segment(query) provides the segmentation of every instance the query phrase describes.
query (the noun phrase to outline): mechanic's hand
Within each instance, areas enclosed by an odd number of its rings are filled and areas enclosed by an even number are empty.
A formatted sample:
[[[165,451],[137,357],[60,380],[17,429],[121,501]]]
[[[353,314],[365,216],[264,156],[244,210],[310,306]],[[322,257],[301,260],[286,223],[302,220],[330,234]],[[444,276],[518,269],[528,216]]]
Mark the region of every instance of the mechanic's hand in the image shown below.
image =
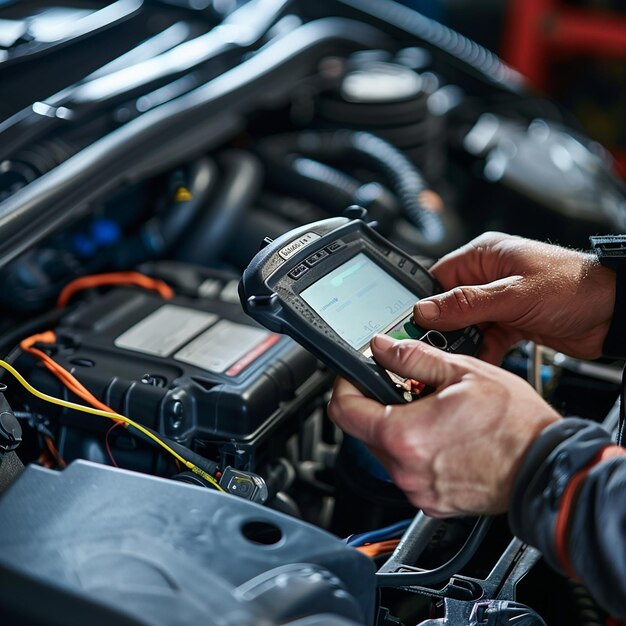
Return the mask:
[[[486,233],[444,257],[432,267],[432,272],[447,292],[422,300],[415,306],[414,317],[417,325],[427,329],[452,330],[472,324],[482,325],[485,338],[480,358],[492,363],[500,363],[508,349],[520,339],[528,339],[580,358],[596,358],[601,355],[602,345],[609,328],[615,300],[615,273],[599,264],[595,256],[547,244],[499,233]]]
[[[413,505],[434,517],[502,512],[508,508],[514,481],[522,460],[529,446],[543,429],[561,417],[524,380],[504,370],[471,357],[449,354],[418,341],[397,341],[379,334],[371,343],[374,357],[380,365],[403,376],[417,379],[436,388],[434,393],[412,403],[386,406],[367,398],[346,380],[338,378],[328,410],[332,420],[347,433],[365,442],[384,465],[397,486],[403,490]]]

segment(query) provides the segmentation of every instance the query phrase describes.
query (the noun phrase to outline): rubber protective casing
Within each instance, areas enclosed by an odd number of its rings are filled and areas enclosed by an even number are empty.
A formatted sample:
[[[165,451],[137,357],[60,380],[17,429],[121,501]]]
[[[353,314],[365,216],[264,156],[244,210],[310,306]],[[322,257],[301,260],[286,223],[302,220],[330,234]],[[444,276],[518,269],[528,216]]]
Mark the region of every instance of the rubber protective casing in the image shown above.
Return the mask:
[[[64,315],[56,328],[57,342],[52,348],[54,360],[70,371],[91,391],[111,408],[187,446],[205,441],[211,455],[222,464],[252,471],[271,454],[268,447],[280,428],[290,432],[295,429],[300,412],[306,412],[328,383],[328,374],[320,370],[318,361],[294,342],[282,336],[267,337],[272,341],[263,350],[253,347],[244,366],[232,373],[211,371],[176,358],[177,348],[161,355],[144,353],[120,347],[118,338],[165,307],[213,316],[214,323],[195,332],[198,337],[225,322],[237,329],[255,329],[269,335],[244,313],[236,299],[236,281],[233,286],[235,301],[225,301],[219,298],[176,296],[168,301],[153,293],[131,288],[118,288],[79,303]],[[85,458],[96,461],[103,457],[102,434],[111,426],[107,419],[91,418],[65,410],[59,415],[62,431],[58,441],[64,459]],[[143,456],[116,429],[110,438],[115,457],[128,469],[154,472],[154,448],[147,447]],[[19,368],[35,386],[52,395],[64,394],[65,390],[56,378],[29,356],[20,357]],[[178,330],[165,323],[153,333],[156,348]],[[203,347],[207,358],[221,349],[220,342]],[[238,337],[236,331],[228,341],[237,348]],[[49,412],[51,407],[33,404],[42,411]],[[195,341],[190,335],[188,343]]]
[[[344,341],[300,296],[300,292],[358,254],[362,252],[398,282],[415,294],[417,300],[437,293],[441,289],[432,275],[406,253],[384,238],[362,220],[339,217],[319,221],[290,231],[267,245],[256,255],[244,273],[239,286],[239,294],[244,310],[257,321],[269,329],[289,335],[334,370],[348,379],[367,395],[386,404],[407,402],[405,391],[394,384],[385,370]],[[447,343],[446,351],[467,354],[477,354],[482,336],[476,327],[471,326],[461,330],[443,334]],[[299,267],[302,273],[294,279],[294,273]]]

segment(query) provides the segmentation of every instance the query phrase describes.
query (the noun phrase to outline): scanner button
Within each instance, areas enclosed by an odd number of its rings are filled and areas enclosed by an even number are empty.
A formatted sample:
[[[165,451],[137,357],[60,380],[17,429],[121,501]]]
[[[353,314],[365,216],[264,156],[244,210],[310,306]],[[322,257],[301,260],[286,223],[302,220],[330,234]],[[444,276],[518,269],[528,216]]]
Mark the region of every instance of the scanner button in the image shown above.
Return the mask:
[[[401,258],[399,262],[398,261],[398,266],[399,268],[403,268],[406,262],[406,258]]]
[[[325,258],[330,254],[325,250],[320,250],[306,259],[306,264],[310,267],[312,267]]]
[[[416,264],[412,264],[412,266],[410,270],[410,274],[413,275],[415,275],[417,271],[418,267]]]
[[[345,245],[344,242],[340,241],[335,241],[326,247],[326,249],[329,253],[333,253],[341,248]]]
[[[290,271],[288,275],[292,278],[296,280],[300,278],[304,273],[308,271],[308,266],[304,264],[300,264]]]

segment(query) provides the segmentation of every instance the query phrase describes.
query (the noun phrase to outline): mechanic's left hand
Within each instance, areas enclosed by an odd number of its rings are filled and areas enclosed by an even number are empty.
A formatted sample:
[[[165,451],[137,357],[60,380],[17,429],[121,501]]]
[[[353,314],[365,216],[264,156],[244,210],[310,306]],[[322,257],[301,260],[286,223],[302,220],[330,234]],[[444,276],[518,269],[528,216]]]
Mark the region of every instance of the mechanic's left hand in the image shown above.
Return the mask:
[[[373,355],[380,365],[403,376],[413,378],[434,387],[436,392],[412,403],[386,406],[367,398],[345,379],[337,380],[328,410],[330,418],[347,433],[365,442],[384,465],[399,488],[403,490],[413,505],[436,517],[504,512],[508,507],[515,478],[527,449],[542,430],[561,416],[522,379],[504,370],[471,357],[449,354],[418,341],[396,341],[379,334],[371,343]]]

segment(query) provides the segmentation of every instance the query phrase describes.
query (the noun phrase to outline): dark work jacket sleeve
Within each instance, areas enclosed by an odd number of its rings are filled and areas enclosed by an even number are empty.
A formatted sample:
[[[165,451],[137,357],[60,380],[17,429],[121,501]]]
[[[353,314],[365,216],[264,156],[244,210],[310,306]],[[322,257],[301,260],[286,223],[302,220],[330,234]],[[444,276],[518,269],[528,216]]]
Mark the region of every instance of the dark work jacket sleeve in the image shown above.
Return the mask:
[[[557,570],[582,581],[600,606],[615,617],[626,619],[626,451],[613,445],[608,432],[595,423],[575,418],[566,418],[546,428],[531,446],[524,460],[515,484],[508,519],[514,534],[542,552],[547,562]],[[614,455],[604,460],[598,460],[603,451]]]

